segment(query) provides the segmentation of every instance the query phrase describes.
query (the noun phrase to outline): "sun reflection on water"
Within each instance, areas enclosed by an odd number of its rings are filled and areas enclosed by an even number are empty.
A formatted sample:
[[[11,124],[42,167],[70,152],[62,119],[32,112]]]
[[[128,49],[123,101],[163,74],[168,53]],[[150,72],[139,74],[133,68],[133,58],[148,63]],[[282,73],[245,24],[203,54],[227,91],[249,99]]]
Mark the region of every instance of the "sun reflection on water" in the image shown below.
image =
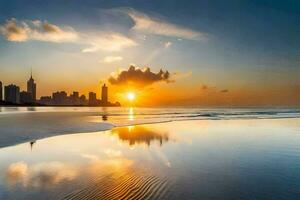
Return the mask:
[[[128,115],[128,119],[131,121],[135,120],[134,119],[134,111],[132,107],[130,107],[129,110]]]

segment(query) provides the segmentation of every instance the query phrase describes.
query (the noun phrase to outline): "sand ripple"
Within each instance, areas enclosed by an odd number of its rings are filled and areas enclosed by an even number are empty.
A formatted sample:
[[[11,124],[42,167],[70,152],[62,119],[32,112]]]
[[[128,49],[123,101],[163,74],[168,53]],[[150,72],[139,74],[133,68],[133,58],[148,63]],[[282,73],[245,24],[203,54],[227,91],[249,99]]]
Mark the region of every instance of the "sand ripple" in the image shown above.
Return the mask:
[[[137,173],[127,172],[116,176],[116,174],[111,174],[92,181],[94,183],[80,190],[75,191],[62,198],[67,200],[76,199],[98,199],[121,200],[127,200],[144,199],[142,200],[151,199],[167,199],[169,189],[169,185],[168,181],[164,178],[160,177],[147,173],[143,172]]]

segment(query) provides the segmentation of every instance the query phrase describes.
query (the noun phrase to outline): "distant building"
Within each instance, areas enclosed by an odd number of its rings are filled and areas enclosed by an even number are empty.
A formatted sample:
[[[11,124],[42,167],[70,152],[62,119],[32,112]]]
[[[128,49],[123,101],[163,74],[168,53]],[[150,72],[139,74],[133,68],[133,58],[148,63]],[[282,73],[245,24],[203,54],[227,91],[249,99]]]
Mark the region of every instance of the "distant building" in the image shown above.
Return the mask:
[[[11,84],[12,85],[5,86],[5,100],[6,102],[15,103],[20,103],[20,88],[18,86]]]
[[[81,95],[80,98],[80,105],[87,105],[86,95],[85,97],[85,95]]]
[[[52,94],[53,104],[58,105],[67,105],[68,103],[67,93],[64,91],[60,91],[62,92],[56,92]]]
[[[32,79],[32,74],[31,72],[31,76],[30,78],[27,82],[27,92],[30,93],[32,101],[32,102],[36,102],[36,82],[35,84],[33,77]]]
[[[20,92],[20,103],[25,104],[33,103],[32,94],[28,92],[24,91]]]
[[[104,84],[102,87],[101,98],[103,106],[104,104],[105,106],[108,102],[108,87]]]
[[[46,105],[53,105],[52,98],[51,96],[42,96],[39,101],[39,103]]]
[[[80,105],[80,103],[79,92],[75,92],[74,90],[73,94],[70,95],[70,100],[72,105]]]
[[[92,92],[89,92],[89,105],[97,105],[96,93]]]
[[[0,101],[4,100],[3,99],[3,88],[1,80],[0,82]]]

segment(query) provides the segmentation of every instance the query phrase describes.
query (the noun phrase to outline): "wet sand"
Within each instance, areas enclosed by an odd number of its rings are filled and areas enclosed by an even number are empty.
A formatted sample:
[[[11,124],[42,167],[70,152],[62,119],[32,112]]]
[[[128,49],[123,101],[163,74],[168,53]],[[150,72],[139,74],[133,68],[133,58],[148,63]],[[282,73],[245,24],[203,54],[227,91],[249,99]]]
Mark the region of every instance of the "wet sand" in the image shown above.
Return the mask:
[[[156,124],[138,125],[115,128],[103,132],[87,133],[57,136],[38,140],[34,143],[25,143],[0,149],[0,199],[173,199],[297,199],[300,193],[300,167],[300,119],[253,119],[251,120],[208,120],[180,121]]]

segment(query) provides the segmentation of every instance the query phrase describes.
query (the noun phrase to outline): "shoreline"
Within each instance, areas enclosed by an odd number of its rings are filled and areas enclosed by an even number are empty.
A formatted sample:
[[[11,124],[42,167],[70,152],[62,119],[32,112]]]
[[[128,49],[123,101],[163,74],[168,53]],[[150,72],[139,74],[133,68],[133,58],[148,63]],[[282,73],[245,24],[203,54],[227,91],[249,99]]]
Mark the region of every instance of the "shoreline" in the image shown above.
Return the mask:
[[[243,121],[264,120],[281,120],[296,119],[300,119],[299,117],[286,117],[284,118],[249,118],[229,119],[185,119],[179,120],[181,119],[173,120],[160,121],[154,122],[141,122],[129,124],[120,125],[116,125],[110,122],[100,122],[104,125],[108,126],[103,129],[99,130],[82,131],[76,132],[74,132],[52,133],[46,136],[39,135],[38,137],[33,137],[29,139],[24,140],[13,143],[2,145],[0,145],[0,149],[8,148],[27,143],[36,142],[36,141],[54,137],[77,134],[94,133],[100,133],[113,130],[113,129],[131,126],[156,125],[154,124],[166,123],[194,121]]]

